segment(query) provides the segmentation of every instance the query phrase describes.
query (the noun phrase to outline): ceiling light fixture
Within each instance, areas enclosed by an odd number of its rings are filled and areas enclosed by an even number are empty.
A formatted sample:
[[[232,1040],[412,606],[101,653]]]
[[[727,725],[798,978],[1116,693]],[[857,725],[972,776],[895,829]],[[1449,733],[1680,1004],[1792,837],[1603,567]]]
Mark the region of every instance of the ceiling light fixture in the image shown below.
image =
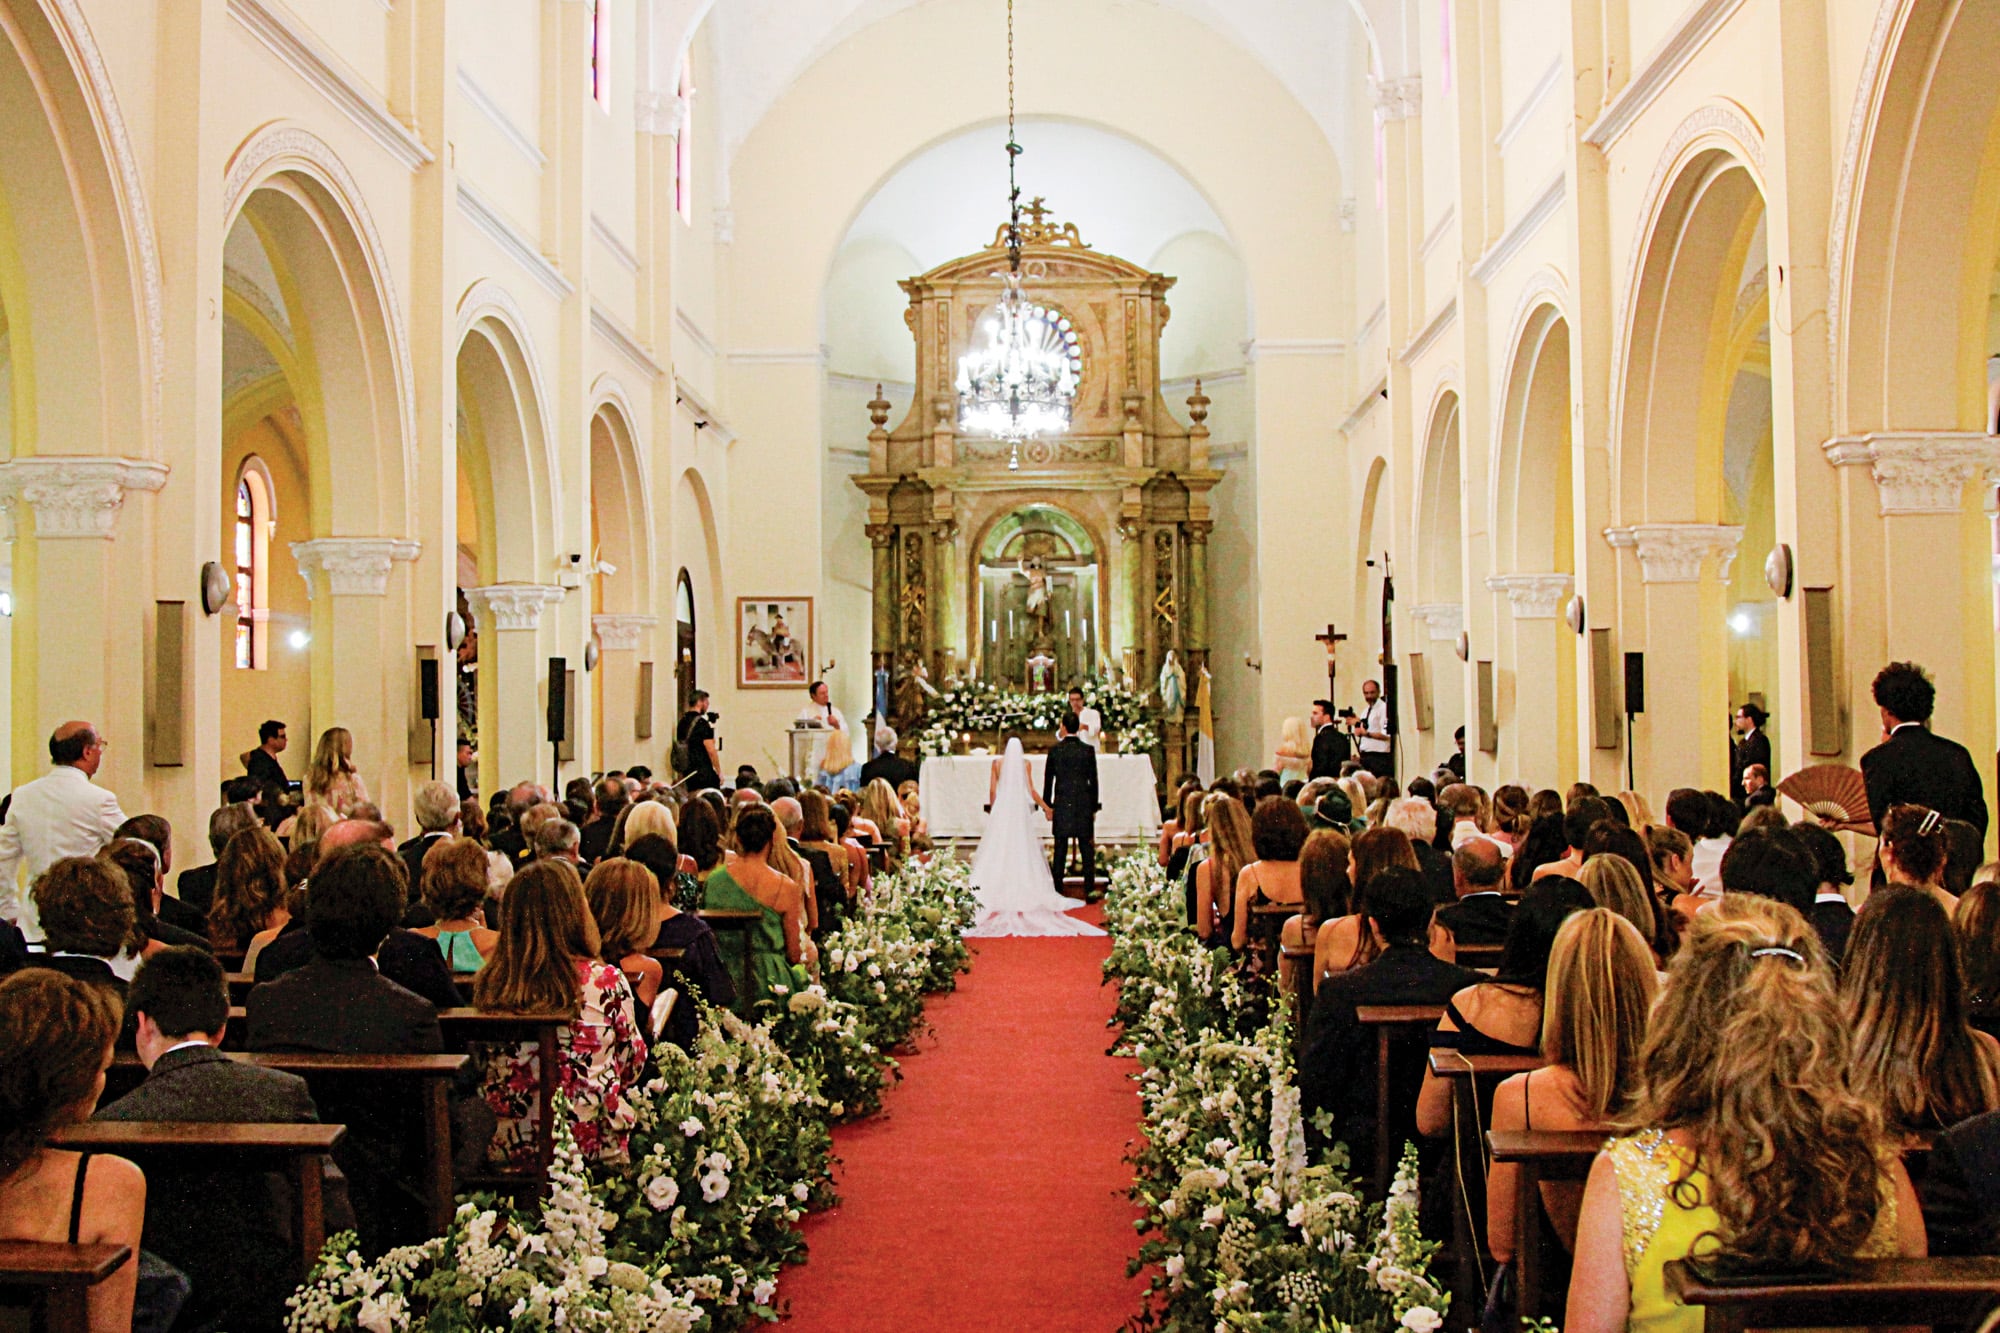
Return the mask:
[[[1021,265],[1022,239],[1020,193],[1015,171],[1022,148],[1016,139],[1013,0],[1007,2],[1009,221],[1006,230],[1007,265],[1001,298],[979,323],[981,342],[960,357],[956,381],[961,431],[1005,440],[1009,445],[1008,470],[1019,470],[1019,446],[1025,439],[1067,432],[1078,386],[1070,321],[1058,311],[1028,301],[1023,292]]]

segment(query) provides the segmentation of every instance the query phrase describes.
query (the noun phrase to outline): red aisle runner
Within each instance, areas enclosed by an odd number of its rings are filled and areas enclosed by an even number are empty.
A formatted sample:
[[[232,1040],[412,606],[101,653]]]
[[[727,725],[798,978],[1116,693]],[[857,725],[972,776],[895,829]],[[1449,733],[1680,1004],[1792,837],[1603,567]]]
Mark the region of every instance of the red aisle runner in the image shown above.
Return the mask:
[[[1137,1310],[1142,1281],[1125,1278],[1125,1263],[1138,1246],[1123,1154],[1139,1123],[1131,1062],[1106,1058],[1112,993],[1098,985],[1106,938],[984,938],[956,994],[932,1000],[927,1012],[937,1034],[901,1063],[906,1079],[886,1095],[884,1114],[835,1132],[841,1206],[804,1222],[811,1260],[782,1279],[790,1333],[871,1333],[875,1330],[1006,1330],[1010,1333],[1111,1333]]]

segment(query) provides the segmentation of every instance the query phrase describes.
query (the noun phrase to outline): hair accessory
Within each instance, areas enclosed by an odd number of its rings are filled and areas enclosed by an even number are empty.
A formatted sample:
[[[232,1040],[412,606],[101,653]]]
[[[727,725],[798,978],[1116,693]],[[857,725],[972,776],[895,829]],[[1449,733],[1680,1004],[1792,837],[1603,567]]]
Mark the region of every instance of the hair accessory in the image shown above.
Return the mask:
[[[1807,962],[1806,958],[1798,952],[1790,948],[1776,945],[1768,945],[1751,950],[1750,955],[1753,959],[1770,956],[1782,956],[1802,965]]]
[[[1941,813],[1934,809],[1925,810],[1923,818],[1918,831],[1919,836],[1927,836],[1936,831],[1943,821]]]

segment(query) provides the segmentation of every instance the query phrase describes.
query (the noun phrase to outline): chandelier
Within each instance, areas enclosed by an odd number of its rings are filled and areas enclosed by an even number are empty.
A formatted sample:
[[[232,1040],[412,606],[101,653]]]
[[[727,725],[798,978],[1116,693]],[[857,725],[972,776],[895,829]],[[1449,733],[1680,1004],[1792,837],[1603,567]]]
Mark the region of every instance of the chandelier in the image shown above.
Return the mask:
[[[1006,441],[1009,446],[1008,469],[1019,470],[1019,444],[1028,439],[1067,431],[1077,387],[1075,335],[1069,319],[1058,311],[1028,300],[1023,292],[1021,207],[1015,167],[1023,150],[1015,138],[1013,0],[1007,0],[1009,221],[1005,232],[1008,261],[1000,300],[980,321],[977,332],[980,341],[960,357],[955,385],[959,400],[959,429]]]

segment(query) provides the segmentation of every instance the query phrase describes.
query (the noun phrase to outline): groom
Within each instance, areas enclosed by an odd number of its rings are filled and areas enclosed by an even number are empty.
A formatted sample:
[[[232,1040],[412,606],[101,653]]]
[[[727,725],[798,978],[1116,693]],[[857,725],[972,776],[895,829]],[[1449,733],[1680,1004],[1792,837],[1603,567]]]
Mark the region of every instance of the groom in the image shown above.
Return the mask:
[[[1056,890],[1061,893],[1066,875],[1069,845],[1073,838],[1079,845],[1086,900],[1095,897],[1094,818],[1099,806],[1095,749],[1078,738],[1079,718],[1074,711],[1064,713],[1061,720],[1062,737],[1050,751],[1045,764],[1043,803],[1052,808],[1053,832],[1053,873]]]

